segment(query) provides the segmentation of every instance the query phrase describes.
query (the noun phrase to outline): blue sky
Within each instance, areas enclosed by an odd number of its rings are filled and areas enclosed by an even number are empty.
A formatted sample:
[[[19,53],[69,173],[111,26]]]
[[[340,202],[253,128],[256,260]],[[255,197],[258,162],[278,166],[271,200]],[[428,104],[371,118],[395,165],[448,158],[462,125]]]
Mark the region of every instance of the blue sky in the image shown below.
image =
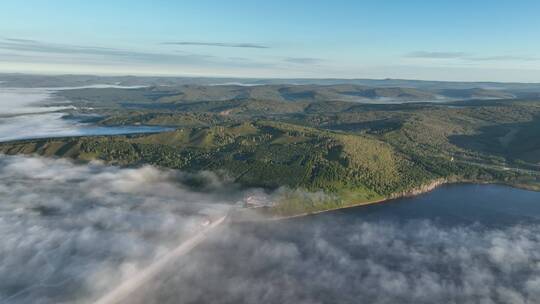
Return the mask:
[[[0,72],[125,74],[178,75],[256,77],[406,78],[411,79],[515,81],[540,82],[540,1],[475,0],[429,1],[406,0],[352,1],[280,1],[124,1],[34,0],[16,1],[4,0],[0,5]]]

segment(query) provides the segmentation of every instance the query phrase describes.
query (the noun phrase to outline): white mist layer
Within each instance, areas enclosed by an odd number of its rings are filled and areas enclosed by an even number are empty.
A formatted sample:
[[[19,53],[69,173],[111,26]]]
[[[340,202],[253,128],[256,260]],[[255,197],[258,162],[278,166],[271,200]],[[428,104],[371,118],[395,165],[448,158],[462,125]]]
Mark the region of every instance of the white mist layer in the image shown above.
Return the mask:
[[[0,118],[0,142],[17,140],[77,136],[104,135],[131,134],[138,133],[149,133],[173,130],[170,128],[155,126],[126,126],[112,127],[94,126],[91,124],[78,122],[74,120],[65,119],[66,114],[58,112],[50,113],[14,116],[4,118]]]
[[[7,88],[0,88],[0,115],[11,115],[22,114],[41,113],[58,111],[73,108],[68,106],[43,106],[45,102],[50,101],[50,91],[46,89],[31,89],[23,88],[19,89]]]
[[[54,102],[54,106],[49,105],[54,101],[52,95],[55,91],[82,88],[140,88],[138,87],[126,87],[111,85],[97,85],[93,86],[66,88],[0,88],[0,142],[15,140],[70,136],[101,135],[109,135],[154,132],[164,131],[170,128],[151,127],[147,126],[101,127],[86,123],[82,123],[72,119],[65,119],[67,110],[76,110],[76,108],[67,102]]]
[[[119,292],[122,303],[138,304],[199,303],[506,303],[516,304],[537,303],[540,296],[540,225],[532,215],[527,222],[488,227],[477,224],[446,225],[428,220],[362,220],[329,215],[307,219],[259,224],[247,223],[224,226],[184,257],[194,243],[198,244],[209,219],[219,219],[238,201],[249,194],[207,172],[191,175],[148,167],[125,169],[98,164],[76,165],[68,161],[38,158],[0,156],[0,303],[91,303],[95,300],[116,298],[103,296],[125,284],[127,292]],[[199,187],[197,192],[187,186],[193,179]]]
[[[52,106],[48,106],[47,103],[52,101],[51,90],[46,89],[12,88],[0,88],[0,142],[13,140],[50,137],[83,135],[84,129],[84,124],[77,123],[76,121],[63,119],[66,114],[61,112],[75,108],[69,105]]]
[[[159,257],[150,265],[134,274],[97,301],[93,304],[117,304],[129,302],[135,292],[146,287],[149,283],[161,279],[157,276],[164,272],[176,261],[177,261],[194,249],[207,238],[209,233],[225,222],[227,216],[223,215],[204,225],[200,232],[195,233],[192,237],[185,240],[175,248]]]
[[[196,175],[160,170],[149,166],[133,169],[124,169],[93,163],[86,165],[77,165],[65,160],[12,156],[0,156],[0,243],[0,303],[57,303],[61,302],[86,303],[97,299],[189,238],[201,231],[208,221],[224,215],[233,204],[244,197],[244,193],[210,173],[203,172]],[[203,187],[196,191],[187,186],[194,179]]]
[[[413,220],[403,223],[395,221],[345,221],[329,216],[324,220],[290,222],[264,227],[231,226],[208,241],[189,257],[189,262],[177,267],[140,293],[131,304],[204,303],[422,303],[495,303],[514,304],[537,303],[540,298],[540,224],[517,225],[500,229],[486,229],[473,225],[443,226],[427,220]]]

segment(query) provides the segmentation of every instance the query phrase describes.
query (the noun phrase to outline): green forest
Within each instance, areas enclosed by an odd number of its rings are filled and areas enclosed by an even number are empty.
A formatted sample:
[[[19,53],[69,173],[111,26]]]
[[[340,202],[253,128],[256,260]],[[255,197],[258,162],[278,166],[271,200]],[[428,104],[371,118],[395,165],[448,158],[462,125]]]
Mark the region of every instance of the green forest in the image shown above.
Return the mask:
[[[273,212],[283,215],[306,213],[366,203],[416,193],[436,182],[462,182],[501,183],[534,190],[539,188],[538,173],[540,160],[540,101],[520,99],[474,100],[438,103],[426,102],[371,104],[306,97],[306,93],[290,100],[274,98],[264,99],[273,90],[262,87],[259,98],[234,96],[215,101],[209,92],[192,89],[186,100],[186,92],[166,91],[162,88],[124,89],[85,89],[60,92],[60,97],[69,98],[77,108],[91,107],[93,112],[101,114],[96,123],[104,126],[135,125],[171,126],[174,130],[152,134],[55,138],[0,143],[0,152],[8,154],[34,154],[75,159],[81,161],[100,160],[119,166],[139,166],[145,164],[187,171],[207,170],[221,173],[243,187],[302,189],[309,192],[324,191],[324,199],[315,200],[290,193],[275,205]]]

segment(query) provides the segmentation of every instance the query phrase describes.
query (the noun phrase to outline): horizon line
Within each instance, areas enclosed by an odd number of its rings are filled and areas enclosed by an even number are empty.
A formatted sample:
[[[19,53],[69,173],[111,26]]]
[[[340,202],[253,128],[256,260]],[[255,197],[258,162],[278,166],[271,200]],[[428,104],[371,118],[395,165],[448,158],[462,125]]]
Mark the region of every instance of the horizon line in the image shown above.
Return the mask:
[[[380,78],[371,78],[353,77],[349,78],[345,77],[294,77],[290,78],[286,77],[262,77],[246,76],[242,77],[238,76],[231,76],[185,75],[179,74],[175,75],[171,74],[149,74],[97,73],[61,73],[45,72],[41,73],[35,72],[6,72],[0,71],[0,75],[18,75],[41,76],[85,76],[108,77],[134,77],[141,78],[145,77],[168,78],[178,78],[221,79],[240,79],[263,80],[342,80],[347,81],[362,80],[385,81],[407,81],[430,82],[453,83],[485,83],[508,84],[540,84],[540,81],[536,82],[503,81],[469,80],[447,80],[425,79],[403,78],[394,78],[390,77]]]

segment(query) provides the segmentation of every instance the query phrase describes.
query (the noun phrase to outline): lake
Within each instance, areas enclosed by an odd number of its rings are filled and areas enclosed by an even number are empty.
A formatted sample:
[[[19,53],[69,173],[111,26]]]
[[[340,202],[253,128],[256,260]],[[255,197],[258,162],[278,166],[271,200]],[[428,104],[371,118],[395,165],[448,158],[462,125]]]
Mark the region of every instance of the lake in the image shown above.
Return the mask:
[[[212,236],[210,240],[160,278],[157,283],[136,296],[143,303],[176,303],[178,299],[185,303],[449,303],[535,303],[540,297],[540,193],[496,185],[448,185],[419,197],[399,199],[380,204],[341,210],[307,217],[274,222],[235,224]]]
[[[382,221],[387,220],[403,222],[414,220],[429,220],[439,224],[452,226],[467,225],[478,225],[487,227],[498,228],[527,223],[540,223],[540,192],[529,191],[498,185],[479,185],[462,184],[458,185],[445,185],[432,192],[415,197],[398,199],[379,204],[341,210],[323,215],[321,217],[334,216],[372,221]],[[319,220],[316,217],[308,220]]]

